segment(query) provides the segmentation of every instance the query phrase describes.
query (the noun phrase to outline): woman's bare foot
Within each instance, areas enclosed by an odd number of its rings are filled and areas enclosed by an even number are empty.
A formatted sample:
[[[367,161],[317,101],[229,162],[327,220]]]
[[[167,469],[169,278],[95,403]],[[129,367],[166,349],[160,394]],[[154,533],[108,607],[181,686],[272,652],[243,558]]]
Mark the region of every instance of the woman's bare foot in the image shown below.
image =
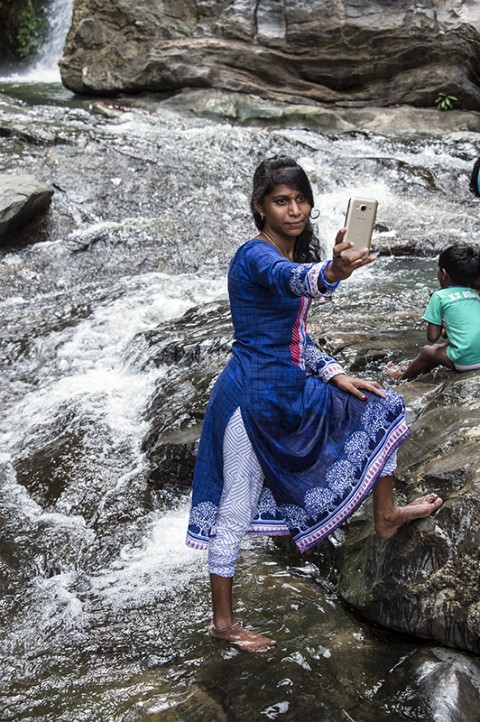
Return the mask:
[[[431,493],[425,496],[417,498],[405,506],[399,507],[395,507],[392,512],[375,519],[375,531],[380,538],[386,540],[394,536],[403,525],[413,520],[428,517],[438,509],[443,504],[443,500],[435,493]]]
[[[271,648],[276,645],[276,641],[247,629],[241,626],[239,622],[237,622],[230,627],[218,628],[213,623],[209,629],[209,633],[212,637],[226,641],[245,651],[258,653],[267,651]]]
[[[391,362],[386,364],[385,370],[388,376],[393,380],[403,380],[403,376],[407,366],[403,365],[396,365]]]

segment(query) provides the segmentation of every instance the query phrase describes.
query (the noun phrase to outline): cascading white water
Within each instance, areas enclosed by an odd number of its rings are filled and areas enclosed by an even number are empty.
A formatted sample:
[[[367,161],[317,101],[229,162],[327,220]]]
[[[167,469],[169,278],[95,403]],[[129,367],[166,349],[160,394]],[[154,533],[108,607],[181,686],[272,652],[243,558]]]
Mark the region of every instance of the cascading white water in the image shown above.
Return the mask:
[[[74,0],[50,0],[47,11],[48,34],[36,57],[31,64],[25,71],[9,75],[8,80],[13,81],[44,83],[60,83],[60,75],[58,62],[62,55],[65,39],[71,22]]]
[[[74,0],[51,0],[48,10],[48,22],[49,32],[45,42],[40,49],[38,56],[28,73],[29,78],[38,80],[41,82],[53,82],[61,80],[58,67],[58,61],[62,55],[64,42],[70,25]]]

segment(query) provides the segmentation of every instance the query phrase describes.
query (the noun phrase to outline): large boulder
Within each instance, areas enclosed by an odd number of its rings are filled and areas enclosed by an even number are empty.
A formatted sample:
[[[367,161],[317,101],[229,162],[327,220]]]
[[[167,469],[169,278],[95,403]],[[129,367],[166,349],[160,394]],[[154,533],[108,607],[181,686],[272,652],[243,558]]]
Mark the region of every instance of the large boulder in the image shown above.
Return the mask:
[[[95,0],[75,0],[73,18],[60,65],[62,80],[66,87],[77,93],[108,93],[150,91],[177,91],[183,88],[213,88],[250,93],[272,99],[358,106],[388,106],[402,104],[432,107],[439,91],[456,96],[462,109],[479,109],[480,9],[474,0],[459,3],[454,0],[429,1],[415,6],[405,0],[372,3],[365,0],[349,0],[333,3],[328,0],[286,0],[282,4],[275,0],[203,0],[180,2],[173,0],[153,4],[147,0],[116,0],[106,3]]]
[[[444,500],[444,504],[433,517],[404,526],[390,541],[381,541],[373,533],[370,502],[352,521],[338,555],[339,591],[345,601],[369,619],[399,631],[479,653],[480,649],[480,398],[480,374],[473,372],[457,375],[445,371],[437,382],[425,383],[412,382],[401,389],[411,404],[425,404],[413,427],[411,438],[402,447],[399,459],[400,498],[406,501],[429,491],[436,491]]]

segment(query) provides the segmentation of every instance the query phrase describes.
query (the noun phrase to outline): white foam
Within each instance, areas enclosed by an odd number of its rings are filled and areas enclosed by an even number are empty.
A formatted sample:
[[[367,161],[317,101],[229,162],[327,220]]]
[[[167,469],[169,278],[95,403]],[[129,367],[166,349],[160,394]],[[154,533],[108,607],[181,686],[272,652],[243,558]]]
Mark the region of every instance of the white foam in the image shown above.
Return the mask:
[[[194,577],[198,577],[204,572],[205,556],[185,545],[189,503],[185,500],[177,509],[170,511],[162,517],[155,521],[150,531],[145,537],[141,546],[135,547],[124,547],[117,559],[105,570],[91,579],[92,590],[114,607],[125,607],[130,603],[144,600],[153,596],[175,594],[191,583]]]

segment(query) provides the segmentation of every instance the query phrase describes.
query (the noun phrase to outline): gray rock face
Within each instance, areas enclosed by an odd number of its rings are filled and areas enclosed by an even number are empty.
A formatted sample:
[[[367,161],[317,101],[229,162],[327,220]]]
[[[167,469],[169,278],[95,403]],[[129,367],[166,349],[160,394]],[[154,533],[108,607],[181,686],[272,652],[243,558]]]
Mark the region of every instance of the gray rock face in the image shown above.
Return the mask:
[[[473,372],[456,376],[442,371],[439,382],[425,383],[422,390],[416,381],[400,388],[406,398],[411,394],[417,405],[423,401],[424,406],[412,429],[412,436],[404,445],[399,456],[400,504],[433,490],[443,497],[445,503],[434,516],[405,526],[389,541],[379,541],[372,532],[370,502],[351,523],[338,559],[340,574],[339,590],[344,600],[368,618],[393,629],[478,653],[480,649],[480,588],[479,561],[480,525],[480,376]]]
[[[228,304],[224,301],[190,311],[177,322],[173,322],[165,327],[146,334],[143,343],[156,350],[149,363],[153,361],[156,365],[165,364],[169,367],[167,384],[163,380],[147,411],[151,426],[142,446],[152,467],[149,477],[151,489],[168,484],[191,486],[197,450],[206,403],[216,378],[229,359],[232,329]]]
[[[360,106],[388,106],[403,104],[431,107],[440,91],[455,95],[463,109],[479,109],[480,9],[475,1],[431,0],[414,6],[405,0],[372,3],[365,0],[319,0],[279,2],[275,0],[204,0],[181,2],[169,0],[157,5],[147,1],[115,0],[105,3],[94,0],[76,0],[71,27],[60,64],[62,79],[65,86],[77,93],[106,93],[150,91],[175,91],[185,88],[214,88],[258,95],[271,99]]]
[[[0,174],[0,242],[10,237],[14,232],[28,223],[39,213],[45,210],[49,204],[54,192],[53,188],[39,181],[35,177],[28,175],[18,175]]]

